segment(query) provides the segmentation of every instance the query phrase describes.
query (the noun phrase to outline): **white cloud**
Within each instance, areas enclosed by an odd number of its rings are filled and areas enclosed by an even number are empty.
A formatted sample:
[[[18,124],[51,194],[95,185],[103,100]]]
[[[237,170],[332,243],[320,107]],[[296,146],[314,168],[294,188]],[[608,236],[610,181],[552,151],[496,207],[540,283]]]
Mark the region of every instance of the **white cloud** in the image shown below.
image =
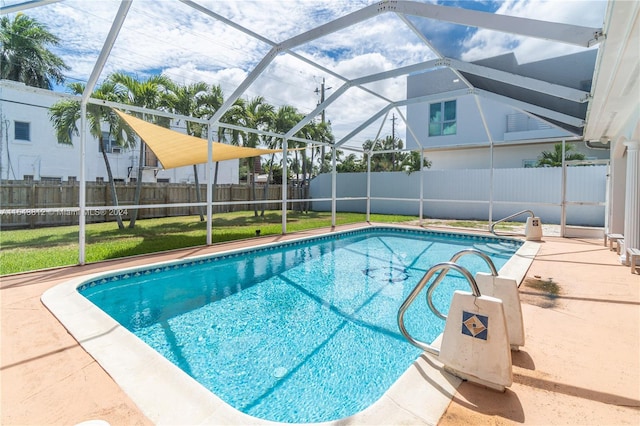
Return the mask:
[[[226,96],[230,96],[271,48],[269,44],[241,32],[180,2],[168,1],[137,0],[133,3],[102,73],[103,77],[114,71],[128,72],[142,77],[161,72],[178,82],[188,84],[200,81],[221,85]],[[386,13],[295,47],[295,52],[348,79],[364,76],[431,59],[435,56],[395,13]],[[283,41],[375,2],[371,0],[308,0],[302,1],[250,0],[199,0],[202,6],[276,43]],[[69,0],[31,9],[25,12],[44,23],[60,37],[62,45],[56,51],[71,68],[68,74],[71,80],[87,81],[121,2],[117,0]],[[342,81],[289,55],[280,54],[245,92],[246,97],[263,96],[276,107],[288,103],[306,114],[314,109],[319,99],[314,91],[326,77],[328,96],[342,85]],[[514,50],[521,62],[573,52],[575,47],[478,29],[463,41],[464,60],[492,56]],[[602,24],[605,2],[560,0],[549,1],[509,0],[501,4],[497,13],[597,27]],[[352,88],[327,109],[327,116],[332,122],[335,134],[339,139],[387,104],[383,100],[356,88]],[[366,85],[372,90],[391,100],[402,100],[406,95],[406,78],[402,77]],[[441,41],[458,45],[462,40],[449,40],[452,24],[410,17],[418,26],[426,26]],[[352,145],[360,145],[364,140],[376,136],[381,119],[353,140]],[[398,119],[397,133],[402,134],[404,126]],[[387,119],[384,135],[390,134],[390,124]]]
[[[484,29],[480,29],[464,40],[462,59],[469,61],[485,58],[513,51],[518,59],[522,63],[578,52],[585,49],[576,46],[519,36]],[[549,1],[527,0],[508,0],[503,3],[496,13],[506,15],[523,17],[533,19],[597,28],[602,26],[606,5],[606,0],[559,0]]]

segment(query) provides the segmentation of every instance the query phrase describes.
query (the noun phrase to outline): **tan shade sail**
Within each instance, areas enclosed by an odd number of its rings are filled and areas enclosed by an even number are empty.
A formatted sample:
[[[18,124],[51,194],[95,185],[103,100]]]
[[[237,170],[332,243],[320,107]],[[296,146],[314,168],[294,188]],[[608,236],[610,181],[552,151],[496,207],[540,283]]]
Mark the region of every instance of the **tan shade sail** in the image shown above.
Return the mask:
[[[116,113],[120,116],[149,147],[159,159],[165,169],[204,163],[208,162],[207,155],[207,141],[201,138],[191,136],[152,124],[114,109]],[[283,151],[278,150],[238,147],[217,142],[213,142],[213,161],[220,161],[259,156]]]

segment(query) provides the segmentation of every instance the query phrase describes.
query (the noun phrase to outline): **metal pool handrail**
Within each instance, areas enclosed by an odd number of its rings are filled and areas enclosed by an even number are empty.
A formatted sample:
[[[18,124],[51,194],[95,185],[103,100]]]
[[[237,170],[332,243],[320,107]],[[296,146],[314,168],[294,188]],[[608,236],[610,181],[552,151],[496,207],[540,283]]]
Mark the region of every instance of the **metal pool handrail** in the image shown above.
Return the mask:
[[[491,258],[480,250],[469,248],[460,251],[454,254],[449,261],[455,263],[458,259],[467,254],[473,254],[481,257],[488,265],[493,276],[498,276],[497,270]],[[449,268],[445,268],[438,276],[428,290],[427,297],[427,302],[432,311],[435,314],[442,319],[446,320],[447,317],[441,313],[432,303],[430,295],[445,277],[449,271]]]
[[[472,289],[473,295],[477,297],[481,295],[479,289],[475,280],[468,270],[458,264],[451,262],[442,262],[431,267],[408,296],[399,309],[397,319],[398,325],[402,334],[410,343],[419,348],[434,355],[438,356],[440,352],[438,349],[424,342],[415,339],[407,332],[404,322],[404,315],[409,306],[414,302],[416,298],[431,278],[437,271],[454,269],[461,273],[467,280],[470,284]],[[437,316],[447,319],[436,309],[431,300],[431,296],[437,284],[435,280],[429,287],[427,291],[427,300],[430,308]]]
[[[532,217],[536,217],[533,211],[527,209],[513,214],[497,221],[492,224],[490,228],[490,232],[497,236],[501,236],[501,235],[497,233],[494,229],[497,224],[513,218],[521,215],[527,213]],[[507,234],[503,234],[503,236],[505,235]]]

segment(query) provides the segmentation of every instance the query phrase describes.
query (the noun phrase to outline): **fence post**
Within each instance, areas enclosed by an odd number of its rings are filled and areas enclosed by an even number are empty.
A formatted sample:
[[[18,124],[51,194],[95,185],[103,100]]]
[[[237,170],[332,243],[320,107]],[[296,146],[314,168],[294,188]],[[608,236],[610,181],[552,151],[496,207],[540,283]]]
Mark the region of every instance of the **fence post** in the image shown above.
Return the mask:
[[[31,197],[30,204],[29,206],[31,210],[36,208],[38,207],[36,203],[37,191],[36,183],[34,182],[33,181],[31,188]],[[34,227],[35,229],[35,215],[29,215],[28,218],[29,227],[33,229]]]

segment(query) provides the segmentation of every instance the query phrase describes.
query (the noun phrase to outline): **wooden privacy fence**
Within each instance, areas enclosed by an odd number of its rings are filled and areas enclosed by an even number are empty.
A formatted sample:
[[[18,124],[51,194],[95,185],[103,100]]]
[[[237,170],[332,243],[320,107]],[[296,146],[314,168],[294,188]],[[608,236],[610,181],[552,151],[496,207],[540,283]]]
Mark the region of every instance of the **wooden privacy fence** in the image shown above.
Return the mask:
[[[64,182],[56,183],[36,181],[3,181],[0,187],[1,229],[72,225],[78,224],[78,212],[73,209],[78,207],[79,193],[79,182]],[[142,183],[140,205],[176,204],[197,203],[196,187],[192,184],[154,183]],[[254,200],[251,185],[240,184],[238,185],[216,185],[214,191],[214,202],[230,202],[234,204],[213,206],[213,213],[253,210],[254,205],[241,203]],[[206,206],[170,206],[159,208],[139,208],[137,219],[143,219],[174,216],[198,215],[201,210],[206,215]],[[86,207],[113,206],[109,183],[87,182],[86,188]],[[116,190],[119,206],[134,205],[135,183],[116,183]],[[273,210],[281,209],[282,190],[280,185],[268,185],[266,199],[274,201],[264,205],[264,209]],[[102,211],[86,211],[86,223],[114,221],[116,209],[110,208]],[[302,198],[302,188],[292,187],[288,189],[288,199]],[[256,200],[263,200],[265,187],[261,185],[256,185]],[[123,220],[128,220],[132,211],[128,209],[117,209],[121,211]],[[206,203],[206,185],[200,185],[201,201]],[[48,209],[48,211],[39,211],[35,209]],[[261,209],[263,205],[259,204],[256,208]]]

